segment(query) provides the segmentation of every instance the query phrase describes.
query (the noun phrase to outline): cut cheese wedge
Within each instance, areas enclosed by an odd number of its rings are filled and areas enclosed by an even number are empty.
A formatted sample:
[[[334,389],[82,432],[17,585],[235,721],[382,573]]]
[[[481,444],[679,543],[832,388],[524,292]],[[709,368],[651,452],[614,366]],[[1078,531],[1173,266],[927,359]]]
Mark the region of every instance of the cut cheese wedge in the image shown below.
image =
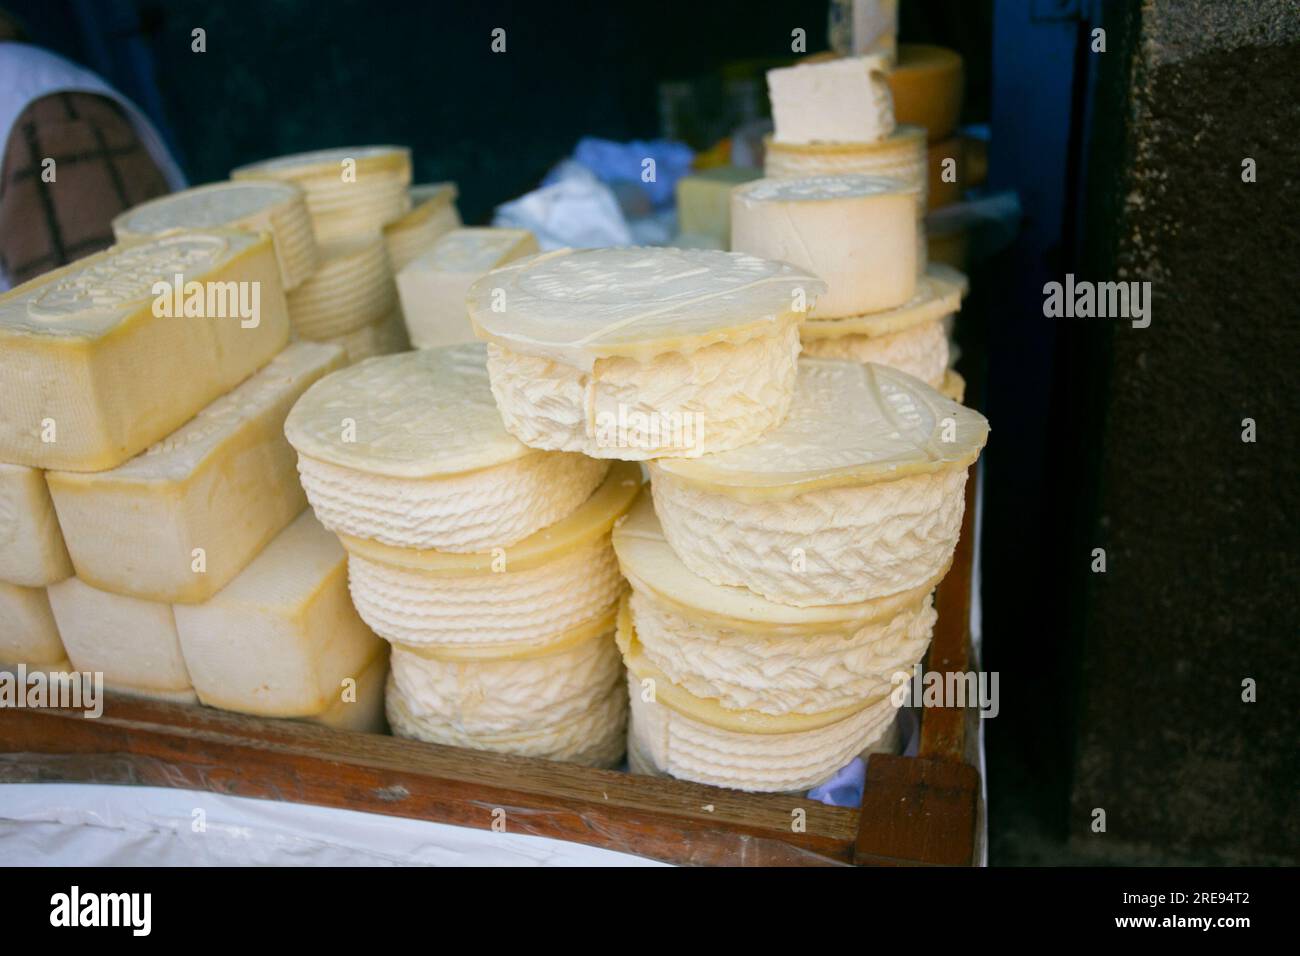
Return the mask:
[[[324,379],[305,394],[289,416],[284,430],[299,455],[299,471],[307,496],[322,523],[338,533],[397,547],[476,553],[509,546],[572,512],[602,480],[608,465],[574,454],[539,453],[522,444],[503,429],[488,383],[483,346],[476,343],[371,359]]]
[[[490,273],[469,291],[469,308],[478,336],[489,340],[488,367],[497,404],[508,431],[533,448],[582,452],[593,457],[640,460],[668,454],[692,456],[745,444],[780,422],[786,415],[797,349],[797,323],[826,286],[820,280],[784,264],[741,254],[671,248],[561,250],[528,258]]]
[[[304,190],[317,239],[322,242],[348,237],[379,234],[382,227],[406,214],[410,208],[411,157],[409,149],[397,146],[362,146],[330,149],[275,158],[237,168],[230,174],[233,180],[274,179],[295,183]]]
[[[283,286],[286,291],[294,289],[313,273],[318,265],[319,255],[303,190],[290,183],[271,181],[219,182],[170,194],[130,209],[113,219],[114,234],[120,242],[157,237],[176,230],[201,230],[220,228],[265,232],[270,233],[280,267]]]
[[[365,733],[384,733],[386,728],[384,697],[389,671],[389,654],[387,645],[381,645],[379,652],[357,677],[346,677],[340,682],[335,701],[325,712],[301,719],[336,730]]]
[[[335,346],[300,341],[290,346],[244,383],[215,401],[178,430],[117,468],[95,473],[49,472],[47,479],[77,573],[85,583],[104,590],[159,602],[199,603],[208,599],[234,578],[272,538],[301,512],[306,502],[297,479],[294,452],[282,433],[290,408],[310,385],[343,364],[343,352]]]
[[[321,246],[321,260],[316,272],[288,296],[288,306],[295,333],[302,338],[322,340],[348,333],[380,320],[394,309],[397,303],[395,288],[383,239],[379,234],[324,242]]]
[[[823,278],[828,287],[807,316],[811,319],[828,319],[893,308],[906,302],[915,293],[917,240],[918,190],[897,180],[851,174],[793,179],[765,179],[738,188],[732,192],[732,249],[789,263]]]
[[[66,665],[67,658],[45,588],[19,586],[0,581],[0,665],[8,667],[22,663],[41,669],[60,669],[56,665]]]
[[[455,183],[448,182],[412,186],[409,191],[412,207],[410,212],[384,226],[383,232],[391,268],[396,275],[411,261],[431,247],[442,235],[462,227],[461,218],[455,204],[458,191]]]
[[[381,650],[382,643],[358,616],[348,597],[345,553],[335,537],[322,527],[307,510],[283,531],[232,581],[205,604],[173,607],[183,655],[200,701],[210,706],[263,716],[300,717],[321,715],[335,705],[343,679],[360,677]]]
[[[760,440],[741,449],[697,459],[666,459],[650,463],[655,507],[670,545],[690,570],[715,584],[747,587],[772,601],[800,607],[868,601],[927,585],[951,558],[960,529],[967,472],[987,440],[988,423],[981,415],[944,397],[916,379],[888,367],[812,358],[802,360],[794,404],[788,421]]]
[[[644,658],[672,682],[696,698],[713,701],[728,711],[756,711],[766,715],[838,713],[891,692],[896,674],[908,675],[926,651],[935,619],[929,593],[947,567],[926,584],[887,598],[859,604],[796,608],[773,603],[743,588],[714,585],[690,571],[669,546],[646,494],[613,532],[620,567],[632,586],[628,607]]]
[[[611,767],[623,754],[626,711],[620,657],[613,638],[614,620],[611,613],[522,656],[448,659],[425,650],[394,646],[388,712],[395,733],[437,743]]]
[[[676,205],[680,232],[688,235],[711,238],[714,242],[708,248],[727,249],[730,241],[730,197],[733,187],[761,178],[762,172],[751,167],[722,166],[685,176],[678,181],[676,188]]]
[[[0,460],[44,468],[90,471],[112,468],[173,431],[209,403],[266,363],[288,341],[289,327],[277,261],[268,235],[240,232],[212,231],[171,235],[151,241],[121,245],[49,273],[0,296]],[[183,295],[174,295],[178,275]]]
[[[888,60],[882,56],[840,58],[768,70],[767,81],[776,141],[790,143],[837,142],[874,142],[889,136],[894,131],[895,117],[887,79]]]
[[[126,692],[192,696],[193,690],[181,649],[171,605],[110,593],[93,587],[74,577],[49,588],[50,603],[69,658],[76,670],[103,673],[106,686]]]
[[[466,296],[471,286],[492,269],[539,251],[535,237],[528,230],[484,227],[453,230],[441,236],[425,251],[405,265],[397,275],[397,286],[411,341],[418,349],[473,342],[475,338],[466,307]]]
[[[892,97],[894,114],[898,122],[917,125],[927,129],[930,142],[940,142],[949,138],[957,128],[963,100],[963,62],[961,56],[953,50],[931,45],[913,44],[899,44],[897,63],[888,75],[887,81]]]
[[[341,539],[349,554],[349,574],[353,599],[364,620],[383,637],[409,645],[432,646],[482,656],[506,648],[511,655],[552,642],[556,637],[608,612],[623,588],[609,536],[615,521],[626,511],[642,486],[638,468],[630,464],[616,465],[593,495],[565,518],[508,547],[485,553],[465,554],[397,548],[345,535]]]
[[[24,466],[0,463],[0,581],[27,587],[41,587],[64,579],[74,573],[42,471]]]

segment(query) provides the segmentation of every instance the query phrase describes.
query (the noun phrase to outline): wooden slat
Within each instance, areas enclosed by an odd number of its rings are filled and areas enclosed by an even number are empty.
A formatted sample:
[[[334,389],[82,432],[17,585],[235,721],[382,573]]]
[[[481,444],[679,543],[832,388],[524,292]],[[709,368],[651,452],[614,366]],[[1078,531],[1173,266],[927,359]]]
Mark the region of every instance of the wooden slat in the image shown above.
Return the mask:
[[[873,755],[869,762],[862,810],[863,824],[855,846],[854,862],[860,865],[933,865],[970,866],[974,861],[976,802],[979,789],[979,773],[967,764],[945,759],[909,758],[892,755]]]

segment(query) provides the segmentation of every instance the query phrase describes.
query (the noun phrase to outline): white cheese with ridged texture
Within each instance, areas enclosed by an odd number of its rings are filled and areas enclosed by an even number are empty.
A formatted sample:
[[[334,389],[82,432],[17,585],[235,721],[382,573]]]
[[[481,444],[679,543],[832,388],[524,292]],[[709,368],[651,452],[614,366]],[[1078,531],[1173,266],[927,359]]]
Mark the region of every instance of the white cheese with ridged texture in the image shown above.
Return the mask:
[[[334,346],[299,341],[289,346],[260,371],[208,406],[176,432],[114,469],[95,473],[49,472],[47,479],[78,575],[93,587],[154,601],[192,603],[205,601],[232,580],[282,528],[298,516],[306,502],[296,476],[294,451],[283,436],[284,421],[294,403],[311,384],[342,365],[343,353]]]
[[[890,598],[858,604],[802,609],[771,603],[745,589],[715,585],[692,573],[674,553],[664,537],[648,496],[644,494],[613,533],[620,566],[632,587],[628,607],[642,653],[667,677],[697,698],[710,699],[726,710],[759,712],[774,716],[844,710],[890,692],[895,673],[908,673],[928,647],[935,616],[930,599],[931,582]]]
[[[181,651],[172,605],[110,593],[93,587],[74,577],[49,587],[50,604],[70,660],[76,670],[103,673],[106,686],[130,692],[190,695],[193,687]]]
[[[311,276],[287,296],[290,318],[297,337],[320,341],[348,333],[380,320],[398,305],[394,283],[382,235],[367,235],[333,240],[321,244],[319,266]]]
[[[0,581],[27,587],[41,587],[69,577],[73,571],[43,474],[40,470],[25,466],[0,463]]]
[[[344,147],[283,156],[240,167],[231,172],[233,180],[274,179],[295,183],[304,190],[316,237],[321,242],[362,235],[379,235],[383,226],[405,215],[410,209],[411,158],[409,148],[381,145]]]
[[[0,296],[0,460],[49,469],[96,471],[112,468],[173,431],[209,403],[265,364],[288,342],[289,327],[278,266],[270,238],[263,234],[212,231],[173,235],[146,242],[117,246],[46,274]],[[236,315],[197,317],[154,315],[174,297],[154,295],[155,282],[174,283],[178,274],[185,283],[203,282],[204,311],[235,311]],[[241,319],[236,298],[251,306],[256,293],[257,315]]]
[[[432,649],[418,650],[396,645],[393,650],[388,716],[396,734],[443,744],[581,763],[593,766],[612,766],[623,754],[626,706],[619,653],[613,638],[613,614],[566,632],[547,645],[516,656],[442,658]]]
[[[839,142],[874,142],[889,136],[895,125],[892,99],[887,79],[888,63],[884,56],[870,55],[861,57],[843,58],[774,69],[767,71],[767,84],[774,126],[774,139],[786,143]]]
[[[426,250],[402,266],[397,273],[397,287],[410,339],[415,348],[429,348],[475,341],[466,306],[466,297],[472,285],[494,268],[539,251],[536,239],[529,230],[482,227],[456,229],[441,236]]]
[[[853,174],[839,174],[790,179],[763,179],[732,191],[732,250],[789,263],[826,281],[827,289],[809,312],[808,319],[830,319],[893,308],[906,302],[915,292],[919,191],[899,180]]]
[[[42,666],[66,663],[67,659],[45,588],[19,586],[0,581],[0,668],[21,663]]]
[[[492,552],[465,554],[397,548],[345,535],[341,538],[348,551],[350,584],[354,603],[367,623],[384,638],[405,644],[487,648],[542,643],[609,610],[623,587],[609,539],[610,529],[635,498],[642,483],[637,466],[625,463],[614,466],[595,493],[567,516],[520,541]]]
[[[291,183],[271,181],[216,182],[170,194],[132,208],[113,219],[114,234],[119,241],[153,238],[175,230],[199,230],[222,228],[269,232],[280,266],[284,290],[292,290],[313,273],[318,266],[319,254],[303,191]]]
[[[792,412],[784,424],[755,443],[733,451],[697,459],[665,459],[650,464],[655,509],[668,542],[690,570],[716,584],[746,587],[774,602],[801,606],[854,603],[882,597],[929,583],[951,558],[961,526],[966,475],[987,439],[988,423],[982,416],[940,395],[918,380],[888,367],[812,358],[802,359]]]
[[[491,272],[471,289],[468,305],[479,336],[489,341],[489,371],[506,429],[532,447],[582,452],[593,457],[641,460],[664,455],[692,456],[745,444],[779,422],[786,410],[797,352],[797,323],[825,287],[821,281],[781,263],[712,250],[665,248],[557,250]]]
[[[579,455],[536,453],[504,430],[488,385],[483,346],[476,343],[371,359],[330,376],[309,390],[290,413],[284,431],[299,455],[299,472],[308,498],[322,523],[336,532],[399,547],[471,553],[509,546],[576,509],[601,481],[608,466]]]
[[[345,554],[336,537],[324,529],[308,510],[291,523],[235,579],[203,605],[175,605],[174,612],[184,658],[200,700],[208,706],[265,716],[298,717],[319,715],[333,707],[343,678],[358,679],[381,650],[381,642],[358,616],[348,597]]]
[[[803,354],[809,357],[850,360],[861,363],[873,363],[890,366],[915,377],[938,390],[943,386],[949,362],[949,343],[944,321],[939,319],[878,336],[855,334],[803,340]]]

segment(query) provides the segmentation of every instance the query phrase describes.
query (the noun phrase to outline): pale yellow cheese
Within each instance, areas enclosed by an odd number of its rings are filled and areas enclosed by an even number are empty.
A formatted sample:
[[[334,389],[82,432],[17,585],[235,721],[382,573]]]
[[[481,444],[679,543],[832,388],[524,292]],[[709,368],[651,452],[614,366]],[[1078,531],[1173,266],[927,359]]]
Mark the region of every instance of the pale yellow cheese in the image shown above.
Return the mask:
[[[323,529],[308,509],[283,531],[234,580],[203,605],[175,605],[174,612],[184,658],[200,700],[209,706],[266,716],[299,717],[319,715],[334,706],[343,678],[359,678],[380,650],[380,641],[359,618],[348,596],[345,553],[334,535]]]
[[[294,289],[317,268],[319,254],[303,191],[292,183],[272,181],[247,182],[218,182],[166,195],[128,210],[113,219],[114,232],[119,241],[147,239],[176,230],[223,228],[267,232],[271,235],[281,270],[285,291]]]
[[[288,307],[295,334],[301,338],[322,340],[345,334],[380,320],[394,309],[397,301],[393,278],[382,236],[377,234],[322,242],[320,263],[313,275],[287,296]]]
[[[97,589],[74,577],[49,587],[49,599],[69,658],[76,670],[103,674],[106,686],[142,693],[155,692],[189,694],[192,688],[181,650],[171,605],[124,596]]]
[[[385,732],[385,687],[389,673],[389,647],[382,644],[379,652],[358,676],[344,678],[340,683],[335,701],[325,712],[302,719],[336,730],[376,734]]]
[[[79,577],[95,587],[154,601],[192,603],[205,601],[232,580],[302,509],[306,501],[296,475],[296,456],[283,434],[284,421],[294,403],[311,384],[343,364],[343,351],[336,346],[298,341],[275,357],[267,366],[144,453],[111,470],[90,474],[50,471],[47,479]]]
[[[434,244],[439,237],[462,226],[461,218],[455,204],[458,191],[455,183],[446,182],[412,186],[409,191],[412,203],[410,212],[385,226],[383,232],[391,268],[395,274]]]
[[[894,112],[898,122],[926,127],[931,143],[947,140],[957,128],[962,105],[964,80],[963,59],[955,51],[937,46],[918,44],[898,44],[897,62],[888,75],[888,83],[892,96]]]
[[[206,405],[267,362],[288,340],[289,326],[278,265],[270,238],[263,234],[213,231],[172,235],[151,241],[114,247],[47,274],[0,296],[0,460],[50,469],[96,471],[114,467],[179,427]],[[179,274],[185,283],[199,282],[216,312],[243,293],[251,306],[256,292],[257,317],[158,317],[154,306],[169,303],[171,296],[154,297],[155,282],[172,283]]]
[[[676,203],[679,232],[693,236],[705,236],[715,240],[711,248],[727,249],[730,241],[730,194],[735,186],[760,178],[761,171],[749,167],[723,166],[694,173],[679,179],[676,189]]]
[[[429,248],[405,265],[397,274],[397,283],[403,312],[411,341],[416,348],[427,348],[475,341],[465,302],[470,287],[493,268],[539,251],[535,237],[528,230],[496,228],[469,228],[450,231],[439,238]]]
[[[411,347],[401,310],[395,309],[379,320],[347,333],[321,340],[344,348],[349,366],[368,358],[406,351]]]
[[[0,581],[0,666],[9,666],[21,663],[43,667],[66,662],[67,658],[50,605],[45,588],[24,587]]]
[[[73,571],[42,471],[24,466],[0,463],[0,581],[27,587],[41,587],[69,577]]]

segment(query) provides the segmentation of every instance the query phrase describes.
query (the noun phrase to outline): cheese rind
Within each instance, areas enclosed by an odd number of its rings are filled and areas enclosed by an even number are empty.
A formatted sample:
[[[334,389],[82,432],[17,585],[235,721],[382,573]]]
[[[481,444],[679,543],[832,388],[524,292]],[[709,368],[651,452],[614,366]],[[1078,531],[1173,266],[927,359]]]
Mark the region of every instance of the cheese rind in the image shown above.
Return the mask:
[[[894,110],[887,79],[888,62],[884,56],[870,56],[836,59],[769,70],[767,80],[776,140],[789,143],[836,142],[874,142],[891,135],[895,124]]]
[[[410,339],[416,348],[428,348],[476,341],[466,306],[466,297],[474,283],[493,269],[539,251],[535,236],[528,230],[484,227],[480,228],[459,228],[442,235],[426,250],[404,265],[397,274],[397,286]]]
[[[192,687],[181,650],[172,605],[110,593],[93,587],[74,577],[49,587],[49,599],[69,659],[76,670],[103,673],[106,685],[140,693],[191,694]]]
[[[764,175],[769,178],[799,178],[822,175],[858,174],[899,180],[908,186],[916,188],[924,201],[928,186],[926,132],[921,126],[899,125],[889,137],[873,142],[842,142],[797,144],[780,142],[765,136]]]
[[[320,265],[313,275],[288,295],[288,309],[295,333],[300,337],[315,340],[324,340],[355,331],[380,320],[396,308],[397,301],[393,279],[382,237],[377,234],[322,243]]]
[[[172,434],[116,468],[96,473],[50,472],[46,477],[78,575],[95,588],[158,602],[198,603],[209,599],[237,575],[272,538],[301,512],[306,502],[296,476],[294,451],[283,438],[284,421],[295,401],[313,383],[343,364],[343,352],[334,346],[299,341],[287,348],[256,374],[214,402]]]
[[[114,234],[119,241],[147,239],[176,230],[223,228],[270,232],[281,271],[283,286],[286,291],[294,289],[313,273],[318,266],[319,254],[303,191],[291,183],[271,181],[219,182],[170,194],[130,209],[113,219]]]
[[[440,236],[462,227],[461,218],[455,204],[458,192],[455,182],[414,185],[408,190],[412,205],[410,212],[384,226],[383,232],[390,265],[395,274],[434,244]]]
[[[349,366],[368,358],[408,351],[410,346],[405,325],[400,309],[394,309],[381,319],[347,333],[321,340],[326,343],[337,345],[344,349]]]
[[[334,702],[325,712],[301,719],[336,730],[379,734],[385,732],[385,713],[384,696],[389,670],[389,654],[387,646],[381,646],[378,655],[355,677],[343,678],[351,682],[346,687],[341,680]]]
[[[806,351],[813,340],[853,335],[879,337],[898,332],[937,320],[945,321],[959,310],[962,298],[966,291],[966,277],[956,270],[934,262],[917,278],[915,292],[907,302],[892,309],[860,315],[827,320],[810,319],[801,325],[800,334]]]
[[[74,573],[42,471],[24,466],[0,463],[0,581],[27,587],[41,587],[64,579]]]
[[[894,114],[899,122],[917,125],[927,129],[930,142],[940,142],[949,138],[957,128],[963,99],[963,59],[955,51],[937,46],[918,44],[898,44],[898,62],[888,75],[887,80],[893,103]]]
[[[900,181],[852,174],[791,179],[764,179],[738,188],[732,192],[732,249],[790,263],[822,278],[828,286],[807,315],[809,319],[835,318],[892,308],[906,302],[915,292],[916,271],[918,191]]]
[[[807,339],[803,343],[803,354],[810,357],[849,360],[890,366],[915,377],[938,389],[942,389],[949,362],[949,342],[943,318],[877,336],[857,334]]]
[[[153,241],[117,246],[54,271],[0,296],[0,460],[50,469],[96,471],[114,467],[180,426],[207,404],[266,363],[288,340],[289,328],[278,267],[270,238],[262,234],[211,231],[171,235]],[[159,281],[172,285],[177,274],[187,283],[200,281],[216,312],[244,293],[249,304],[256,291],[259,307],[257,317],[160,317],[153,313],[171,300],[152,292]]]
[[[174,612],[184,658],[200,700],[209,706],[265,716],[298,717],[319,715],[333,707],[343,678],[360,676],[381,650],[381,642],[357,615],[347,593],[345,552],[335,538],[306,510],[283,531],[232,581],[204,605],[175,605]]]
[[[21,663],[42,668],[66,663],[67,658],[45,588],[20,586],[0,581],[0,666],[9,666]]]

